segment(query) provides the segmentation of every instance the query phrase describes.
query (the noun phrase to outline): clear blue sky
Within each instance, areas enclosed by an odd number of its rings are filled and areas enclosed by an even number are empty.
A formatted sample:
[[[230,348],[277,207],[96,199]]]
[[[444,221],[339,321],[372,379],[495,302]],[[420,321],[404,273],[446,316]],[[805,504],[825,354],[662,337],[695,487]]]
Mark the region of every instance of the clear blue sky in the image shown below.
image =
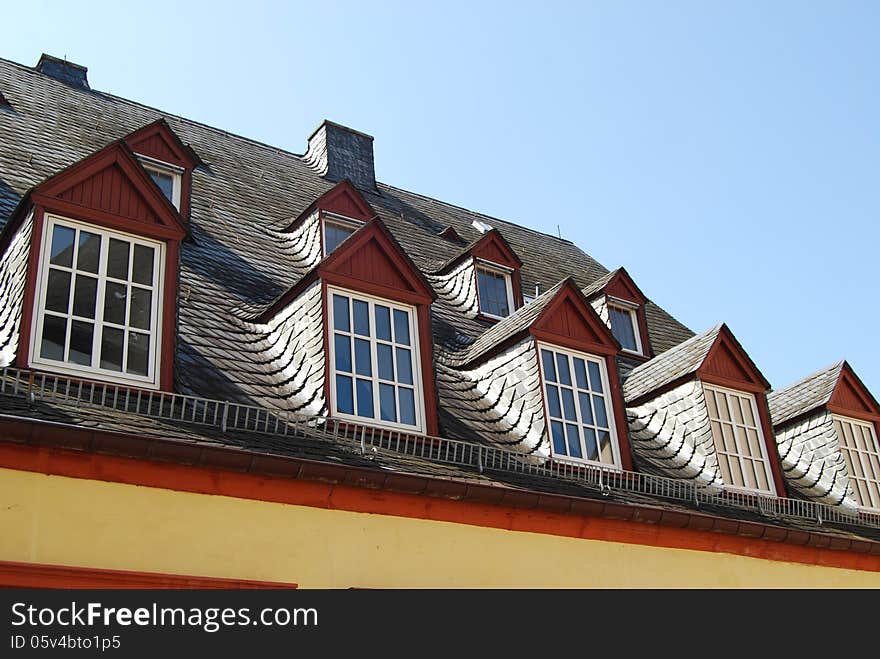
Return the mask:
[[[377,177],[388,183],[549,232],[560,231],[609,268],[624,264],[645,293],[698,333],[724,319],[775,388],[845,357],[880,398],[878,283],[880,136],[880,2],[841,2],[471,2],[165,2],[146,3],[24,2],[4,4],[0,56],[33,66],[43,51],[87,65],[91,86],[302,154],[309,132],[325,117],[374,135]]]

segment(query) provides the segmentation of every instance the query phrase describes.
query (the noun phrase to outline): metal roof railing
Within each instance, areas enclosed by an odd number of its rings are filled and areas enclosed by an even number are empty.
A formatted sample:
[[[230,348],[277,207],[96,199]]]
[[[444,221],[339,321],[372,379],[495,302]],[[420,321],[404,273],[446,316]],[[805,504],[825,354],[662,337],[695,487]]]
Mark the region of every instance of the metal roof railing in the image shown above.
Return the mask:
[[[682,503],[690,506],[726,508],[752,512],[770,520],[784,520],[880,529],[880,514],[862,510],[857,512],[813,501],[725,490],[707,489],[691,481],[638,472],[567,463],[525,455],[514,450],[472,442],[416,434],[319,416],[303,416],[294,412],[260,406],[108,384],[15,368],[0,370],[0,394],[25,397],[32,404],[38,401],[119,412],[159,420],[213,428],[220,432],[239,431],[276,436],[298,436],[326,441],[364,455],[371,455],[382,451],[485,472],[565,480],[598,493],[630,493]]]

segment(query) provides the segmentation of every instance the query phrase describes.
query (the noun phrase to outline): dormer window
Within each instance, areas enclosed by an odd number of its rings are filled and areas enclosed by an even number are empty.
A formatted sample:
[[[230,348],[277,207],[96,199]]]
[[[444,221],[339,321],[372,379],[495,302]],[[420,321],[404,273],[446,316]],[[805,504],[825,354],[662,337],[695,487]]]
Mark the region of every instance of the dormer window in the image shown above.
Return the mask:
[[[614,298],[608,298],[608,312],[612,334],[619,343],[624,351],[639,354],[643,354],[641,339],[638,327],[638,319],[637,315],[638,305]]]
[[[163,194],[175,207],[179,212],[181,197],[181,184],[183,169],[142,155],[138,155],[144,168]]]
[[[511,280],[511,271],[507,268],[486,262],[478,261],[476,269],[480,314],[498,319],[506,317],[512,312],[514,306],[513,299],[513,290]]]
[[[162,276],[164,269],[164,244],[54,216],[47,216],[42,255],[32,348],[33,364],[47,366],[59,371],[100,377],[150,387],[158,385],[161,326]]]
[[[847,467],[847,471],[856,500],[862,507],[880,511],[880,452],[874,427],[872,423],[834,414],[833,421]]]
[[[325,257],[332,253],[341,243],[361,227],[363,223],[353,219],[327,212],[324,212],[322,217],[324,253]]]
[[[754,394],[746,392],[704,384],[703,388],[707,405],[711,430],[723,482],[734,489],[765,494],[774,494],[773,480]]]
[[[610,392],[604,358],[569,350],[563,350],[555,346],[539,344],[547,418],[552,454],[557,459],[588,463],[605,466],[620,467],[620,462],[611,407]]]

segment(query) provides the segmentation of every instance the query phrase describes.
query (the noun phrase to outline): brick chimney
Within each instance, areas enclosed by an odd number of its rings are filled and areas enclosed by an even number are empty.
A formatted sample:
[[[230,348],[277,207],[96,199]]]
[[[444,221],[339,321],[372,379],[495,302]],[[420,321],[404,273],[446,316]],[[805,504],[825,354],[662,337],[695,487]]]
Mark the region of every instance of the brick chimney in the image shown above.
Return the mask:
[[[35,67],[37,71],[55,79],[70,86],[86,90],[90,89],[87,78],[87,68],[83,66],[64,60],[43,53]]]
[[[373,137],[325,119],[308,139],[308,149],[304,157],[305,162],[322,176],[334,182],[347,178],[357,187],[370,192],[376,191],[373,151]]]

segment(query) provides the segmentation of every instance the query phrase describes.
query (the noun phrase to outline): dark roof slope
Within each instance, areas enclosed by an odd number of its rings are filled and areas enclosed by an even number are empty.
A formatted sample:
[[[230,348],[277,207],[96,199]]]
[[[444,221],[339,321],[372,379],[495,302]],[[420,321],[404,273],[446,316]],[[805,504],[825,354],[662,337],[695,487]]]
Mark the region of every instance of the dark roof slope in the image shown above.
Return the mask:
[[[230,382],[228,374],[235,371],[237,355],[229,353],[222,371],[199,354],[207,338],[221,351],[228,342],[222,318],[236,310],[260,307],[274,300],[303,276],[296,268],[278,267],[284,260],[280,232],[335,183],[322,178],[298,155],[99,91],[74,88],[20,64],[0,59],[0,89],[16,111],[0,113],[0,132],[4,142],[0,152],[0,226],[6,223],[22,196],[41,181],[127,134],[161,118],[201,160],[193,175],[190,227],[193,240],[182,247],[180,280],[181,300],[178,356],[183,367],[178,375],[181,390],[212,395],[220,386],[228,396],[248,395],[246,384]],[[524,289],[547,288],[570,276],[581,289],[607,273],[606,269],[571,242],[379,182],[376,193],[364,192],[365,198],[419,268],[429,273],[461,252],[461,246],[437,235],[450,225],[468,243],[482,235],[471,225],[475,219],[497,228],[523,262],[521,274]],[[659,353],[688,338],[692,333],[658,307],[648,305],[648,321],[652,344]],[[454,318],[456,329],[471,338],[466,344],[478,339],[493,324]],[[436,303],[435,313],[448,322],[453,316]]]
[[[811,411],[828,403],[838,382],[845,362],[840,361],[784,388],[768,393],[768,402],[771,416],[774,426],[782,424],[789,420]]]

